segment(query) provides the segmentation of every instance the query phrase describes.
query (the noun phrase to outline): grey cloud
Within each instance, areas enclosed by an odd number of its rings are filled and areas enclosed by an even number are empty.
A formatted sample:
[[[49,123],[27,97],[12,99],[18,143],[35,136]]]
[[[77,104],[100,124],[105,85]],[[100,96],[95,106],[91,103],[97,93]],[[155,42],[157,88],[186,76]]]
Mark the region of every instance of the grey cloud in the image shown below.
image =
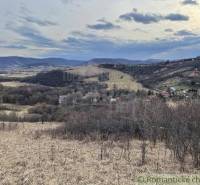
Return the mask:
[[[181,3],[184,5],[198,5],[198,2],[195,0],[185,0]]]
[[[41,47],[49,47],[47,48],[53,47],[51,48],[56,47],[56,43],[51,39],[44,36],[37,30],[31,27],[25,26],[15,27],[17,26],[12,26],[8,24],[7,27],[7,29],[12,31],[20,35],[23,39],[22,38],[21,43],[29,45],[33,45]]]
[[[186,30],[181,30],[177,32],[173,35],[178,36],[196,36],[198,35],[190,31]]]
[[[133,21],[144,24],[148,24],[155,23],[159,22],[163,20],[176,21],[185,21],[189,20],[189,17],[181,14],[176,13],[178,14],[173,13],[166,15],[152,14],[149,13],[145,14],[139,12],[135,9],[134,8],[133,12],[127,13],[122,15],[121,14],[119,18],[126,21]]]
[[[35,17],[28,16],[24,17],[26,16],[22,17],[26,22],[32,23],[36,24],[40,26],[54,26],[58,24],[52,21],[39,19]]]
[[[182,51],[181,48],[191,48],[196,47],[200,42],[200,36],[188,36],[182,37],[178,39],[174,38],[164,39],[158,39],[150,41],[132,41],[112,40],[94,35],[92,38],[86,34],[87,35],[81,34],[76,35],[72,35],[62,41],[69,47],[69,49],[66,47],[57,52],[53,53],[56,56],[62,53],[63,57],[85,59],[96,57],[103,57],[128,58],[141,59],[150,58],[153,56],[161,56],[162,53],[169,53],[177,50]],[[185,51],[176,55],[175,56],[176,52],[173,56],[169,54],[166,58],[172,58],[181,55],[183,55],[187,52]],[[195,55],[197,51],[193,52],[190,50],[190,56]],[[200,52],[199,48],[198,52]],[[78,53],[77,51],[78,48]]]
[[[118,29],[121,27],[119,26],[114,24],[103,19],[97,21],[99,22],[99,23],[92,25],[87,25],[88,28],[96,30],[107,30]]]
[[[19,50],[23,49],[27,49],[27,47],[23,45],[19,44],[10,44],[6,45],[0,46],[2,48],[15,49],[21,49]]]
[[[133,21],[145,24],[155,23],[160,21],[162,18],[162,16],[154,14],[144,14],[140,13],[135,9],[134,8],[133,12],[127,13],[122,15],[121,14],[119,18],[127,21]]]
[[[172,21],[185,21],[189,20],[189,17],[185,15],[172,13],[164,17],[164,19]]]
[[[10,43],[6,41],[0,41],[0,48],[4,48],[15,49],[26,49],[28,48],[20,43],[14,42],[15,43]]]
[[[173,32],[173,29],[169,28],[168,28],[163,31],[167,32]]]
[[[58,25],[57,23],[52,21],[40,18],[33,16],[31,15],[35,14],[30,10],[27,8],[25,4],[21,4],[20,8],[20,12],[22,16],[20,16],[21,19],[28,23],[32,23],[40,26],[54,26]]]

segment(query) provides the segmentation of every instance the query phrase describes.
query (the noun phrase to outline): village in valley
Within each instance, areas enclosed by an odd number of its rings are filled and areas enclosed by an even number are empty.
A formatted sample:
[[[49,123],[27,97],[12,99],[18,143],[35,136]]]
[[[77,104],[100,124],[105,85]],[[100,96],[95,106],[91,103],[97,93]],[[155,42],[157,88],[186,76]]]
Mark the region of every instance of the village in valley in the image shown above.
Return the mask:
[[[90,64],[73,67],[47,67],[13,69],[1,71],[0,80],[0,123],[1,143],[0,152],[6,155],[0,155],[2,170],[0,170],[0,182],[10,182],[10,184],[18,184],[26,178],[31,182],[47,184],[51,182],[55,184],[77,183],[77,179],[81,178],[83,183],[94,182],[105,183],[98,171],[103,169],[108,182],[112,181],[116,183],[115,174],[120,172],[119,181],[131,184],[138,181],[131,176],[139,176],[141,169],[144,174],[153,173],[167,173],[171,172],[181,174],[185,172],[189,174],[198,174],[200,162],[198,143],[199,143],[199,125],[195,123],[200,121],[198,115],[200,105],[199,103],[200,93],[199,89],[200,76],[198,59],[181,61],[163,62],[155,64],[141,64],[137,65],[123,64]],[[88,171],[80,177],[76,172],[82,173],[80,166],[86,164]],[[87,180],[92,172],[100,179]],[[28,172],[28,168],[37,171],[41,171],[42,175]],[[130,167],[135,169],[127,177]],[[67,178],[65,172],[71,172]],[[116,162],[119,168],[113,167]],[[10,151],[15,146],[17,150]],[[99,170],[94,170],[94,164]],[[27,172],[27,178],[22,172]],[[24,169],[20,172],[18,168]]]

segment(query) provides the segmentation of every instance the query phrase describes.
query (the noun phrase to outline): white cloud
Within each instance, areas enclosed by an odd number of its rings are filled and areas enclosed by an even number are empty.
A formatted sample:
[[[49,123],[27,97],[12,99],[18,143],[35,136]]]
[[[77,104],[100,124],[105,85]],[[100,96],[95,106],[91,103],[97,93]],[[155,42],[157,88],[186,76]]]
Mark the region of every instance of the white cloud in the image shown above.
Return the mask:
[[[24,35],[33,37],[32,43],[36,41],[40,43],[39,40],[47,45],[56,43],[57,48],[55,47],[56,52],[61,49],[63,40],[71,36],[73,32],[78,32],[84,35],[94,35],[99,38],[105,38],[110,41],[118,39],[125,43],[129,41],[148,42],[152,41],[157,37],[163,39],[168,39],[173,33],[169,31],[164,31],[173,28],[174,33],[180,30],[195,30],[196,34],[200,33],[200,25],[198,24],[199,16],[199,11],[197,6],[183,6],[180,2],[180,0],[169,1],[157,0],[145,0],[136,1],[130,0],[62,0],[44,0],[40,1],[30,0],[1,0],[0,5],[0,40],[7,41],[7,45],[3,46],[13,46],[13,48],[9,47],[3,49],[2,43],[0,41],[0,54],[6,51],[6,53],[11,55],[19,53],[20,54],[31,54],[35,56],[48,52],[48,50],[52,52],[53,49],[49,47],[44,48],[44,52],[40,50],[39,46],[34,46],[27,42],[26,43],[28,47],[22,47],[24,40]],[[119,16],[131,12],[134,8],[146,15],[149,11],[153,15],[183,15],[191,17],[188,21],[177,22],[169,21],[159,21],[155,24],[139,24],[133,21],[129,22],[119,20]],[[10,24],[17,28],[19,32],[8,29],[8,24]],[[30,31],[30,29],[35,30],[35,34],[25,31]],[[100,21],[97,21],[104,17],[104,22]],[[19,28],[25,29],[19,31]],[[119,29],[111,29],[113,28],[121,28]]]

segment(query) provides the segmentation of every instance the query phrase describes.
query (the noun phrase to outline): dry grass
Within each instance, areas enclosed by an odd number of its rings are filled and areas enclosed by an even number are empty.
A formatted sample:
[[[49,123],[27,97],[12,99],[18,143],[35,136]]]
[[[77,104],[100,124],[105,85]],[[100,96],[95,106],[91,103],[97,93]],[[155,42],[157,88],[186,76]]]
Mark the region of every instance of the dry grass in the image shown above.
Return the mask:
[[[86,66],[75,67],[69,71],[71,72],[78,75],[85,76],[91,76],[100,74],[104,72],[104,69],[99,68],[96,66],[91,65],[88,65]]]
[[[112,89],[115,84],[118,89],[125,89],[137,91],[138,90],[144,89],[141,84],[137,82],[129,75],[122,72],[116,70],[106,69],[104,70],[110,73],[109,78],[110,78],[108,82],[106,82],[108,86],[108,89]]]
[[[33,84],[24,83],[15,81],[11,81],[9,82],[1,82],[0,84],[6,87],[18,87],[31,85]]]
[[[17,71],[8,71],[4,74],[0,74],[0,76],[4,77],[13,78],[22,78],[36,75],[39,71],[40,70],[36,71],[28,71],[30,70],[24,71],[19,71],[21,70]]]
[[[4,107],[5,109],[4,111],[2,108],[1,113],[10,114],[15,113],[17,116],[22,117],[27,114],[28,114],[29,109],[33,107],[28,105],[24,105],[8,104],[0,104],[0,106]]]
[[[104,72],[109,72],[109,80],[105,82],[108,86],[108,90],[113,89],[114,86],[118,88],[118,89],[122,89],[135,90],[135,91],[139,90],[144,89],[142,85],[135,80],[129,75],[122,72],[116,70],[100,68],[96,66],[92,65],[88,65],[90,66],[85,66],[77,67],[71,70],[70,71],[70,72],[83,76],[92,76],[96,75],[101,74]],[[96,77],[90,77],[92,78],[88,78],[87,81],[98,81],[98,78]]]
[[[150,174],[155,173],[177,173],[179,170],[179,165],[173,159],[170,150],[165,150],[163,144],[158,144],[155,148],[148,144],[147,153],[147,162],[145,166],[140,166],[141,156],[141,142],[136,140],[130,141],[130,150],[126,150],[126,143],[112,142],[97,142],[79,141],[63,140],[55,138],[52,138],[46,135],[41,135],[40,131],[56,127],[56,124],[35,124],[28,123],[24,124],[19,124],[16,130],[6,131],[0,131],[0,185],[19,185],[23,184],[37,185],[41,184],[50,185],[118,185],[133,185],[136,177],[142,173]],[[189,164],[186,168],[186,172],[193,173]],[[101,151],[103,151],[101,161]]]

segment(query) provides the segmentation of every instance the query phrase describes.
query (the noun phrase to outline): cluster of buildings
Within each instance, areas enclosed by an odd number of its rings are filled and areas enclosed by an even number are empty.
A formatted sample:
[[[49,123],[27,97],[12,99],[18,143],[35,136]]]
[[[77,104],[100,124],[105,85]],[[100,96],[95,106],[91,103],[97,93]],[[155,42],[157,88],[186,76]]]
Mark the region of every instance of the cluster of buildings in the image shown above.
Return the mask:
[[[200,97],[200,89],[189,89],[185,90],[187,89],[182,89],[178,90],[174,87],[169,87],[167,91],[161,91],[156,94],[164,98],[170,98],[174,97],[187,98]]]
[[[80,103],[90,104],[105,103],[118,103],[116,102],[120,101],[120,97],[116,97],[116,98],[110,95],[108,96],[104,94],[100,94],[99,92],[88,92],[87,94],[83,95],[78,94],[76,93],[68,95],[65,95],[59,96],[59,104],[62,105],[72,105]]]

